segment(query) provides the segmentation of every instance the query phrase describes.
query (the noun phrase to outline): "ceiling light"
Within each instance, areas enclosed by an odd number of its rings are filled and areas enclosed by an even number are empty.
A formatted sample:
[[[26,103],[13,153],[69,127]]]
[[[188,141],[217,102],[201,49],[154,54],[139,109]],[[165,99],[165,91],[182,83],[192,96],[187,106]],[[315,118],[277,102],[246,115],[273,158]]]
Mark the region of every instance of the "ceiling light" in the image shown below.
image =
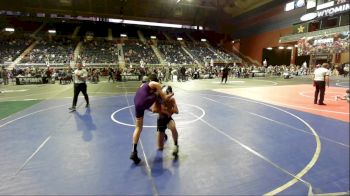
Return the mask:
[[[305,6],[305,0],[298,0],[295,2],[295,6],[299,8]]]
[[[184,39],[180,37],[177,38],[178,41],[182,41]]]
[[[282,46],[277,47],[280,49],[284,49],[284,47]]]
[[[268,47],[265,49],[269,50],[272,50],[272,47]]]
[[[71,6],[72,5],[72,1],[70,0],[61,0],[59,1],[62,5],[67,6]]]
[[[57,33],[56,32],[56,30],[48,30],[48,33],[53,34]]]
[[[206,39],[201,39],[202,42],[206,42]]]
[[[318,5],[317,4],[316,10],[319,10],[324,9],[330,7],[332,7],[334,5],[334,1],[330,1],[330,2],[325,3]]]
[[[14,32],[16,30],[13,28],[5,28],[5,31],[10,32]]]
[[[302,16],[301,16],[300,20],[303,21],[308,21],[313,19],[317,17],[317,13],[316,13],[312,12],[314,13],[309,13],[305,14]]]
[[[306,8],[309,9],[316,7],[316,0],[308,0],[307,3],[307,4]]]
[[[294,9],[295,8],[294,5],[295,7],[295,2],[293,1],[288,3],[285,5],[285,11],[289,11]]]

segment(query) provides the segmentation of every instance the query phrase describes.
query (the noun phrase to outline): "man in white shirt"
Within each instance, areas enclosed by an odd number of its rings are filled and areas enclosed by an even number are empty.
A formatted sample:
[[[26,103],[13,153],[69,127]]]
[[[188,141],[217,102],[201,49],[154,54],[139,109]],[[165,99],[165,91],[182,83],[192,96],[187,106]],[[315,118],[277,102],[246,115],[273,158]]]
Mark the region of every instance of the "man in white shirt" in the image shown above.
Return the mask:
[[[324,103],[324,99],[326,84],[329,88],[329,69],[328,71],[329,64],[327,63],[323,63],[322,67],[320,67],[316,68],[314,72],[314,76],[313,80],[315,88],[314,100],[314,104],[323,105],[327,105]],[[319,100],[318,99],[318,95],[320,96],[319,99]]]
[[[88,73],[86,69],[84,69],[82,64],[80,63],[77,64],[77,69],[75,70],[73,74],[74,78],[74,94],[72,106],[73,107],[69,108],[71,111],[75,111],[79,93],[82,92],[86,101],[86,106],[88,109],[89,105],[89,98],[87,92],[87,88],[86,81],[88,77]]]

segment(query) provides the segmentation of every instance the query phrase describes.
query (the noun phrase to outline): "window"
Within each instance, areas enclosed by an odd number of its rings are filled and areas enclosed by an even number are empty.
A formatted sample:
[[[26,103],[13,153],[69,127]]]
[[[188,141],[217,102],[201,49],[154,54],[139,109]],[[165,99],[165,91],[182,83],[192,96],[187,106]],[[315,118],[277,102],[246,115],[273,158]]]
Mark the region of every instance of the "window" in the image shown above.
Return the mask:
[[[315,22],[310,22],[309,25],[309,32],[316,31],[320,29],[320,22],[318,21],[313,21]]]
[[[334,1],[332,0],[317,0],[317,5],[318,5],[329,2]]]
[[[338,17],[334,17],[330,18],[327,18],[322,20],[322,29],[326,29],[336,27],[338,26]]]
[[[349,25],[349,17],[348,13],[344,13],[346,14],[342,14],[340,17],[340,26],[344,26]]]

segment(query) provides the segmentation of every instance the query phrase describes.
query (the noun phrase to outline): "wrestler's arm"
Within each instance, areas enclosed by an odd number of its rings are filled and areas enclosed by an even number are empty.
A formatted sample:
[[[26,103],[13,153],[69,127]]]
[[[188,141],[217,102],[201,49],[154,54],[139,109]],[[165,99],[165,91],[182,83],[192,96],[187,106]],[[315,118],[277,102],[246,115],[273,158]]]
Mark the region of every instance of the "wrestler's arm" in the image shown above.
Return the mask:
[[[160,83],[152,81],[149,84],[150,88],[156,92],[156,94],[160,96],[162,100],[167,100],[173,96],[174,95],[173,93],[169,94],[168,95],[164,93],[161,89],[161,87]]]
[[[329,75],[326,75],[325,78],[325,82],[327,87],[329,87],[330,79],[329,80]]]
[[[160,103],[156,101],[157,102],[154,102],[150,109],[152,109],[150,110],[154,113],[159,113],[161,109],[161,104]]]
[[[164,106],[164,105],[157,101],[151,106],[151,111],[154,113],[158,113],[163,115],[167,115],[169,116],[171,115],[168,110],[168,108]]]
[[[169,100],[172,106],[171,110],[171,114],[172,113],[178,114],[179,112],[176,102],[177,101],[173,98],[172,98]]]

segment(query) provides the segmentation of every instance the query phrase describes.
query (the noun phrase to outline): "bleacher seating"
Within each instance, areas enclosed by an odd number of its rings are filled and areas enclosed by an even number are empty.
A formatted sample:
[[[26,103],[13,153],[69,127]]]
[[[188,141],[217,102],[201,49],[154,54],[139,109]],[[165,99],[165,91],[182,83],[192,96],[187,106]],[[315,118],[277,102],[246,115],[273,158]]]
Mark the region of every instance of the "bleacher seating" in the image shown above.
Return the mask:
[[[31,52],[26,55],[21,61],[21,63],[25,63],[36,64],[34,63],[43,64],[41,63],[54,64],[61,63],[68,64],[73,58],[74,49],[77,43],[77,42],[68,38],[58,37],[54,37],[50,40],[47,38],[39,41],[39,43],[33,48]]]
[[[159,64],[159,61],[153,50],[150,45],[142,43],[141,41],[131,40],[126,41],[128,42],[124,42],[124,44],[123,48],[125,61],[128,63],[136,64],[140,64],[141,59],[144,63],[149,64]]]
[[[206,60],[213,59],[214,61],[218,61],[219,60],[217,55],[215,55],[215,53],[208,49],[208,48],[204,43],[200,42],[188,42],[187,44],[186,42],[188,49],[191,51],[189,51],[196,60],[201,63],[204,64],[208,61]]]
[[[145,64],[160,65],[161,57],[166,64],[185,65],[195,65],[199,63],[204,65],[211,61],[219,63],[231,63],[237,61],[241,61],[239,57],[222,49],[217,47],[219,41],[224,39],[224,35],[205,31],[142,26],[119,24],[103,22],[79,21],[71,21],[67,20],[62,23],[62,19],[53,19],[49,21],[44,21],[18,18],[14,17],[10,20],[6,20],[10,26],[15,26],[16,32],[11,36],[5,36],[1,33],[0,53],[1,63],[15,60],[27,48],[35,41],[38,43],[26,54],[19,63],[25,65],[39,64],[42,66],[48,64],[55,64],[68,65],[72,60],[82,61],[88,64],[119,64],[119,55],[124,56],[125,64],[135,64],[139,65],[142,60]],[[47,32],[50,28],[56,30],[56,34],[50,34]],[[138,31],[140,31],[146,40],[141,40]],[[121,33],[127,34],[127,38],[120,38]],[[157,37],[154,42],[149,39],[153,35]],[[206,38],[209,42],[200,42],[201,38]],[[122,55],[118,45],[119,43],[123,48],[123,53]],[[78,30],[75,38],[71,37],[76,30]],[[182,37],[183,41],[177,41],[176,37]],[[81,42],[81,49],[77,47],[79,42]],[[29,38],[34,32],[37,34]],[[166,37],[164,33],[169,36],[170,40]],[[214,40],[212,45],[209,39]],[[44,27],[38,31],[39,27]],[[22,30],[17,32],[17,28]],[[74,54],[75,51],[79,53]]]
[[[174,43],[170,43],[158,44],[157,46],[160,51],[162,54],[164,59],[167,63],[174,64],[193,64],[193,59],[181,48],[181,44],[178,42],[172,42]]]
[[[25,36],[16,36],[12,35],[8,36],[4,35],[0,35],[0,64],[4,64],[6,62],[13,62],[28,46],[32,43],[32,39],[29,38]]]
[[[118,63],[118,53],[117,44],[115,41],[111,41],[104,39],[97,39],[97,38],[90,41],[89,40],[85,40],[82,47],[81,52],[79,55],[78,60],[87,63],[92,63],[96,64],[100,63],[105,64],[111,63],[116,64]]]

